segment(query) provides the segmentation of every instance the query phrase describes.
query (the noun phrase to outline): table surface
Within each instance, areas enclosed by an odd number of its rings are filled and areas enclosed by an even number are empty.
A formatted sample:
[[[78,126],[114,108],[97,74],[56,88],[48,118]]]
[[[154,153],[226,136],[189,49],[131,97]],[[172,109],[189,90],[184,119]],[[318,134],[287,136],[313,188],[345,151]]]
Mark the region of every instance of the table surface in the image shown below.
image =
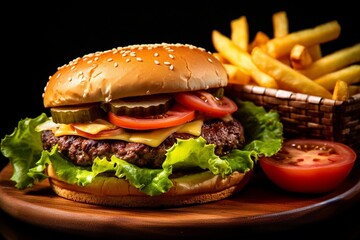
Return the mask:
[[[303,225],[298,228],[293,228],[288,230],[278,231],[255,232],[250,229],[246,232],[242,231],[237,233],[232,232],[224,233],[219,228],[219,235],[214,235],[214,239],[224,239],[238,233],[244,240],[248,237],[257,239],[261,237],[283,239],[305,239],[311,236],[323,236],[322,240],[327,238],[332,239],[360,239],[360,231],[358,218],[360,211],[360,202],[359,205],[355,206],[328,219],[315,223],[307,225]],[[93,236],[85,234],[77,234],[51,230],[26,223],[18,220],[8,215],[4,211],[0,210],[0,230],[1,236],[5,239],[51,239],[53,240],[70,238],[83,239],[100,239],[100,236]],[[157,239],[157,236],[144,236],[144,239]],[[180,234],[175,239],[184,239]]]

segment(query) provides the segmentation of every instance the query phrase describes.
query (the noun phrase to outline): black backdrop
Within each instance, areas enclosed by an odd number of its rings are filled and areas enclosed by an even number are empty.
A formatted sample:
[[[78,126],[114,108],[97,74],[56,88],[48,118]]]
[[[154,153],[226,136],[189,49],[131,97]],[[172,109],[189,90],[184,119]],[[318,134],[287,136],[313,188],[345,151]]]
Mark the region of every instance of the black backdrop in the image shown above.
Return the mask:
[[[81,4],[76,1],[69,2],[63,1],[44,1],[44,3],[24,3],[14,2],[1,7],[2,70],[1,79],[1,118],[0,137],[10,134],[17,125],[18,120],[27,117],[35,117],[44,111],[42,103],[42,93],[49,76],[55,73],[57,67],[62,65],[79,56],[99,50],[105,50],[130,44],[170,42],[175,43],[179,42],[197,45],[213,51],[211,39],[211,30],[216,29],[229,36],[230,32],[230,21],[242,15],[247,16],[251,39],[259,29],[272,37],[272,29],[271,16],[274,12],[285,10],[288,15],[291,31],[312,27],[331,20],[338,20],[343,28],[340,38],[323,46],[323,52],[327,53],[359,42],[359,14],[356,7],[349,0],[335,1],[288,1],[284,0],[268,1],[244,1],[238,0],[227,1],[183,1],[179,2],[163,1],[159,3],[152,1],[145,3],[134,1],[130,3],[123,1],[86,1]],[[2,157],[0,161],[0,167],[7,161]]]

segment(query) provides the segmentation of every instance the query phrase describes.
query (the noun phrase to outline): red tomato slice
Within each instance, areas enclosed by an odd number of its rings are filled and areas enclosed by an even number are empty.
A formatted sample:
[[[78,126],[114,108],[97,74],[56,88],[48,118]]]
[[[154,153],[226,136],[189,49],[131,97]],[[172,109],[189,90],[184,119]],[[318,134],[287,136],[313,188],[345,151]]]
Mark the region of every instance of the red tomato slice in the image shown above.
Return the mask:
[[[228,114],[231,114],[237,110],[237,105],[230,99],[224,96],[220,99],[215,98],[211,93],[204,91],[195,91],[193,92],[186,92],[176,93],[174,96],[176,101],[193,110],[196,110],[201,112],[208,116],[217,117],[222,117]]]
[[[164,128],[171,127],[183,124],[192,120],[195,118],[195,111],[188,109],[184,107],[179,104],[177,104],[164,114],[148,117],[141,118],[139,117],[133,117],[122,115],[123,116],[118,116],[111,112],[108,113],[109,121],[113,124],[124,128],[138,130],[146,130]]]
[[[344,181],[351,171],[357,157],[355,151],[349,147],[341,143],[326,140],[310,139],[291,139],[284,142],[282,149],[275,155],[271,157],[260,157],[259,162],[262,169],[266,176],[274,183],[281,188],[291,192],[312,193],[323,193],[331,191],[337,187]]]

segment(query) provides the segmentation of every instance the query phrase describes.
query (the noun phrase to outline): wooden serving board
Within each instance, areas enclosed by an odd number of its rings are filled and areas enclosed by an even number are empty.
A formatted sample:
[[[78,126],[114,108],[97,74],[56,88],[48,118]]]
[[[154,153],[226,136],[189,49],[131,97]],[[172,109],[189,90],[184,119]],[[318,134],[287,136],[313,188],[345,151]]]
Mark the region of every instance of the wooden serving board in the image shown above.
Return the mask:
[[[46,181],[41,182],[34,187],[23,191],[16,189],[10,178],[13,171],[11,165],[7,165],[0,173],[0,207],[10,215],[20,220],[43,227],[75,233],[84,232],[91,235],[112,236],[133,236],[151,234],[157,234],[158,238],[166,238],[178,235],[195,237],[199,236],[204,237],[214,235],[219,228],[238,231],[242,228],[280,229],[321,220],[333,215],[342,209],[348,207],[357,200],[359,200],[360,184],[360,167],[358,163],[344,184],[332,193],[317,195],[294,194],[280,190],[269,182],[260,171],[255,171],[255,176],[247,186],[239,193],[226,199],[211,203],[183,207],[155,209],[125,208],[113,208],[80,203],[61,198],[54,194]]]

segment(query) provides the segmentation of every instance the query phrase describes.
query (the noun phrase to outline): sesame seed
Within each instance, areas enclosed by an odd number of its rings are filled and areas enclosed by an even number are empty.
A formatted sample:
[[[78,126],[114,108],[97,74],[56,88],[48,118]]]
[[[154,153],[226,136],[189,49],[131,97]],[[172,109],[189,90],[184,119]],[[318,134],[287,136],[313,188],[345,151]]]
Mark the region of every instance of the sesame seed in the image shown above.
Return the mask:
[[[174,56],[171,54],[169,54],[169,57],[172,59],[174,59]]]
[[[157,66],[158,65],[161,63],[157,60],[154,60],[154,62]]]
[[[169,68],[170,70],[174,70],[174,66],[172,65],[170,65]]]
[[[213,62],[212,59],[208,58],[208,61],[212,63]]]
[[[131,51],[130,56],[135,57],[136,57],[136,52],[132,52]]]
[[[135,59],[140,62],[144,61],[141,59],[143,58],[138,57]]]
[[[163,63],[166,65],[171,65],[171,63],[166,61]]]
[[[75,68],[75,66],[73,66],[72,65],[71,70],[74,70]]]
[[[131,59],[127,58],[126,61],[127,63],[131,61]]]
[[[86,97],[89,91],[88,89],[85,89],[83,95],[83,97]]]
[[[70,78],[69,76],[68,81],[71,82],[72,80],[71,76]]]
[[[118,63],[116,61],[114,64],[115,69],[117,66],[118,68]]]
[[[108,62],[110,62],[114,60],[112,58],[108,58],[107,61]]]
[[[154,57],[158,57],[159,55],[159,53],[157,51],[155,54],[154,52]]]

